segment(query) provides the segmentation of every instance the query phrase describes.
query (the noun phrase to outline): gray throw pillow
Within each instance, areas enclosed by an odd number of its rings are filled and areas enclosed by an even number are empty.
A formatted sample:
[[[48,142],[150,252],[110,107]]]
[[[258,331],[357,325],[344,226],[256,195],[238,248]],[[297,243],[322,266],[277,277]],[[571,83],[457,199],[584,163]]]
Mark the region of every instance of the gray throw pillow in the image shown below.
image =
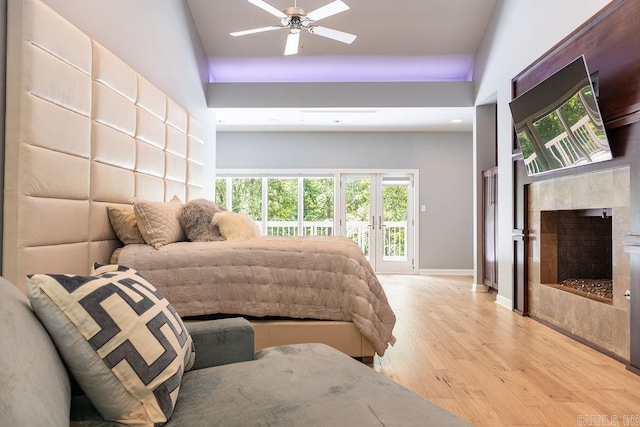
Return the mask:
[[[200,242],[224,240],[220,233],[218,226],[212,224],[213,215],[219,212],[226,211],[226,208],[222,205],[217,204],[209,200],[201,198],[187,202],[183,207],[180,218],[180,222],[185,233],[187,239],[194,242]]]

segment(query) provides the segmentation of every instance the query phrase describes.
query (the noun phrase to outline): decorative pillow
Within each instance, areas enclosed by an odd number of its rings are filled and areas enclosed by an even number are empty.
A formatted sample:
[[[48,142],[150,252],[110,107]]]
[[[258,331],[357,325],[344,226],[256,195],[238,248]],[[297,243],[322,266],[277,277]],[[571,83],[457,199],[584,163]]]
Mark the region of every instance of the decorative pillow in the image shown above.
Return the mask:
[[[184,240],[184,233],[180,223],[180,216],[183,205],[180,199],[176,195],[168,202],[155,202],[139,199],[133,199],[134,212],[140,232],[146,243],[151,245],[158,249],[167,244]]]
[[[221,234],[226,240],[243,240],[257,238],[260,234],[259,229],[254,219],[247,214],[228,211],[224,211],[215,214],[213,217],[212,224],[218,226]]]
[[[206,199],[198,199],[187,202],[183,207],[180,218],[180,222],[188,240],[196,242],[200,242],[224,240],[220,233],[218,226],[212,224],[212,220],[215,213],[226,211],[224,206],[215,203]]]
[[[116,235],[121,242],[126,245],[131,244],[144,244],[145,242],[138,227],[133,207],[121,207],[107,206],[108,216],[112,227]]]
[[[94,274],[87,276],[36,274],[28,277],[27,285],[32,308],[49,333],[66,364],[83,391],[105,420],[134,425],[152,425],[166,422],[173,412],[184,371],[192,368],[195,357],[192,339],[177,313],[157,289],[131,269],[115,265],[100,266],[96,264]]]

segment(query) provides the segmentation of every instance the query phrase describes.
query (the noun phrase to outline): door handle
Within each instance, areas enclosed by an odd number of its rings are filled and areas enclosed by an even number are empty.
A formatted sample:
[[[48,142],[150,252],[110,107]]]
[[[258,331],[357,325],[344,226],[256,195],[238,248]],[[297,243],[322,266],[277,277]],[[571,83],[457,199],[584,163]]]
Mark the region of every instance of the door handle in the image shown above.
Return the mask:
[[[369,226],[373,229],[375,230],[376,225],[375,216],[372,215],[371,220],[371,224]]]
[[[384,223],[383,225],[382,216],[379,216],[379,229],[382,230],[384,226],[385,228],[386,226]]]

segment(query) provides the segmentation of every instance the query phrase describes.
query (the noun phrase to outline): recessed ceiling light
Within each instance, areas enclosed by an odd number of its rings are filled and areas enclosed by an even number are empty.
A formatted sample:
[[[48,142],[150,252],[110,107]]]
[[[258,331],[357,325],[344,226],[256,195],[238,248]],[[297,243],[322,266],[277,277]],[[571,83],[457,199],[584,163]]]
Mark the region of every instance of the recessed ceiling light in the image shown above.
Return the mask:
[[[451,123],[461,123],[462,121],[462,119],[453,119],[452,118]]]
[[[270,118],[265,121],[270,124],[275,124],[280,123],[280,120],[276,118]]]

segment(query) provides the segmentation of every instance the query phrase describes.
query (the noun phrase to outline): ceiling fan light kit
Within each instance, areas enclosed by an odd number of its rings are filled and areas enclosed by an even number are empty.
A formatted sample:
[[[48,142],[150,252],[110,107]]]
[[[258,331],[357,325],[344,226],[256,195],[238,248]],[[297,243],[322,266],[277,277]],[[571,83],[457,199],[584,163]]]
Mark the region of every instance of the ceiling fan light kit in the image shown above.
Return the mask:
[[[290,28],[285,47],[284,55],[292,55],[298,52],[300,33],[302,29],[306,29],[309,33],[317,35],[344,43],[350,44],[355,40],[357,36],[352,34],[329,28],[316,25],[317,21],[347,10],[350,7],[340,0],[335,0],[328,4],[308,13],[305,9],[297,7],[297,0],[294,0],[294,6],[285,9],[281,11],[262,0],[248,0],[248,2],[264,10],[280,19],[280,25],[259,28],[229,33],[233,36],[240,36],[275,30],[286,28]]]

